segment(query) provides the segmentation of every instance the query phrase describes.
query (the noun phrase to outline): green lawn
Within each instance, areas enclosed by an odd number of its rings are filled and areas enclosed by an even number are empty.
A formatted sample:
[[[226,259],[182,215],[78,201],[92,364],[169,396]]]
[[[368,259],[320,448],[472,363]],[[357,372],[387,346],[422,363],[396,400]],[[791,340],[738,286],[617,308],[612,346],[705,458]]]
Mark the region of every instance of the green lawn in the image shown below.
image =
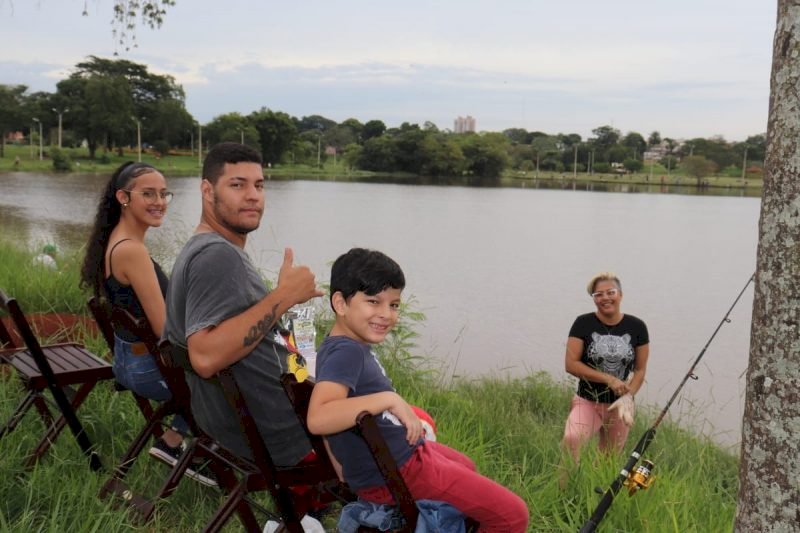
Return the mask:
[[[593,488],[606,488],[618,473],[632,447],[655,418],[658,407],[640,407],[625,453],[612,457],[602,456],[593,445],[586,450],[579,466],[569,467],[566,487],[559,488],[560,441],[573,387],[541,373],[515,376],[452,377],[432,365],[415,344],[415,330],[424,316],[404,309],[402,323],[379,349],[383,363],[397,389],[409,402],[424,407],[436,420],[439,441],[470,455],[482,473],[511,488],[527,502],[531,515],[531,531],[576,531],[591,514],[599,499]],[[135,526],[124,511],[96,497],[109,473],[93,473],[67,430],[44,459],[29,472],[20,465],[44,426],[32,412],[15,432],[0,439],[0,530],[18,532],[45,531],[199,531],[222,500],[219,492],[184,479],[175,495],[159,505],[155,521],[142,528]],[[644,457],[654,461],[656,482],[651,488],[632,497],[620,492],[599,531],[700,532],[730,531],[733,523],[737,488],[737,458],[709,441],[665,421]],[[45,269],[20,268],[31,263],[32,253],[0,240],[0,287],[16,297],[26,312],[63,311],[85,313],[86,295],[77,288],[77,261],[66,258],[58,277]],[[144,422],[130,394],[117,392],[106,382],[93,393],[79,415],[105,464],[112,466]],[[144,455],[128,476],[135,490],[152,492],[166,475],[165,467]],[[0,367],[0,421],[7,418],[20,399],[21,390],[12,370]],[[108,357],[108,351],[101,339],[76,332],[94,352]],[[234,519],[226,531],[240,531],[239,523]],[[335,515],[325,523],[331,528],[335,523]]]

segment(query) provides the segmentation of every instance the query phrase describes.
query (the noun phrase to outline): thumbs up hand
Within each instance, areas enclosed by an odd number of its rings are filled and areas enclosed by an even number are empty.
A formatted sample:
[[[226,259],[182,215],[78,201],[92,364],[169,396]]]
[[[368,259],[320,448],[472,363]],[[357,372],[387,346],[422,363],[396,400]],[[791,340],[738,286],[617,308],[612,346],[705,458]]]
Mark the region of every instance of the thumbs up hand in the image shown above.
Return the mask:
[[[325,294],[316,287],[315,276],[307,266],[293,264],[294,260],[293,249],[286,247],[283,262],[280,269],[278,279],[278,287],[288,295],[290,306],[306,302],[312,298],[321,296]]]

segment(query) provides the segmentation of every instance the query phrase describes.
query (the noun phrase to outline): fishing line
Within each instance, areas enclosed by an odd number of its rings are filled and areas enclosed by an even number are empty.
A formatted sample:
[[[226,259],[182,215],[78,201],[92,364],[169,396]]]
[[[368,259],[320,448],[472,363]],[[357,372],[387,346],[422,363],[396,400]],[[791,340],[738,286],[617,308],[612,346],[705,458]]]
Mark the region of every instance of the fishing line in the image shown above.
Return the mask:
[[[690,378],[694,380],[698,379],[694,371],[709,346],[723,325],[731,322],[729,316],[751,282],[755,279],[755,272],[748,280],[693,363],[689,370],[653,424],[639,440],[624,466],[604,494],[592,515],[581,527],[580,533],[593,533],[613,502],[614,498],[623,486],[627,486],[631,496],[639,490],[648,488],[652,481],[651,473],[654,466],[652,462],[644,460],[642,464],[634,470],[637,463],[655,436],[657,428],[665,417],[672,404],[686,383]]]

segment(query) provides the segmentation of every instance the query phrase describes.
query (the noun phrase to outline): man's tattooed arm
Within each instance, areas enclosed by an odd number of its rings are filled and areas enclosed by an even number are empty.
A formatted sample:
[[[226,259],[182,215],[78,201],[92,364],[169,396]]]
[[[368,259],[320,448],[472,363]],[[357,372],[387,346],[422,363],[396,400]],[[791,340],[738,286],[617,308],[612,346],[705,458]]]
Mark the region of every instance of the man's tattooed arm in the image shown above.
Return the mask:
[[[248,333],[243,340],[243,347],[247,348],[260,341],[260,340],[270,329],[274,324],[276,320],[276,311],[281,302],[277,302],[273,307],[271,311],[267,313],[264,317],[251,327]]]

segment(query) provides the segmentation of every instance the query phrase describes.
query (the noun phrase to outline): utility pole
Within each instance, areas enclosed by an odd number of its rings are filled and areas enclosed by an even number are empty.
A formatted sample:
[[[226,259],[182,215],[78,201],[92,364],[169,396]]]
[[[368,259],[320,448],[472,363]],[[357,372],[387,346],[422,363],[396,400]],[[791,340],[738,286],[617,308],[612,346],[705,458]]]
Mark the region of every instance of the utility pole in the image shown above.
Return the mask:
[[[37,122],[39,125],[39,160],[42,161],[43,159],[43,138],[42,140],[43,130],[41,121],[37,118],[33,118],[33,121]]]
[[[574,151],[573,172],[573,178],[576,179],[577,177],[577,158],[578,146],[576,143],[574,146]]]
[[[747,155],[748,148],[749,147],[745,146],[743,159],[742,170],[742,179],[744,180],[746,179],[746,175]]]
[[[240,128],[240,138],[241,136],[240,144],[244,145],[244,129],[242,128]]]
[[[60,111],[55,108],[51,108],[53,112],[57,113],[58,117],[58,148],[61,149],[62,147],[62,114],[69,112],[69,108],[66,108]]]
[[[202,167],[202,127],[198,122],[198,165],[201,169]]]
[[[321,168],[321,131],[318,135],[318,151],[317,164],[317,168]]]
[[[137,125],[137,146],[138,158],[138,162],[142,162],[142,156],[141,133],[141,122],[138,118],[134,117]]]

